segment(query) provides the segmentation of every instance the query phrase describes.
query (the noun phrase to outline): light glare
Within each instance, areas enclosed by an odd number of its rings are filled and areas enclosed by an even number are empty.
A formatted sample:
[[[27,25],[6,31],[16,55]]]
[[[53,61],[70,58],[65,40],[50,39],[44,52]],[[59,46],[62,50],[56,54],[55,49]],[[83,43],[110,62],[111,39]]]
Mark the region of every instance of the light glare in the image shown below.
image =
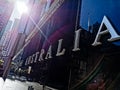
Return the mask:
[[[26,13],[28,13],[28,8],[25,3],[26,2],[18,1],[16,3],[18,12],[21,14]]]

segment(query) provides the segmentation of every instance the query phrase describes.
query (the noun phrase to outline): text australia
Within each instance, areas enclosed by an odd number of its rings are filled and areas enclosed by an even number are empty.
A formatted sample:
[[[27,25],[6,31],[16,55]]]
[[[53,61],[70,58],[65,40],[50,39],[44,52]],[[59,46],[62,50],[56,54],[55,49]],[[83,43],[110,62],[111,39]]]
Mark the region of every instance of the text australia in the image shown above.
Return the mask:
[[[97,34],[93,43],[92,42],[92,46],[96,46],[102,44],[100,41],[100,39],[102,36],[103,35],[108,34],[108,32],[111,36],[111,37],[107,39],[109,43],[110,42],[115,41],[115,40],[119,40],[120,38],[120,37],[115,30],[105,15],[100,26]],[[25,65],[27,65],[38,62],[39,61],[41,61],[47,59],[53,58],[52,55],[52,45],[50,45],[46,53],[44,49],[40,49],[42,50],[39,52],[37,52],[31,56],[29,56],[26,60]],[[82,29],[77,29],[79,30],[75,31],[74,44],[74,46],[72,50],[72,51],[76,52],[74,51],[79,51],[80,49],[79,45],[80,43],[80,33]],[[62,45],[63,39],[59,39],[58,41],[58,45],[57,49],[56,56],[60,56],[65,54],[66,50],[65,48],[62,48]],[[106,28],[104,31],[102,27],[105,25],[106,27]],[[44,56],[45,54],[45,58]]]

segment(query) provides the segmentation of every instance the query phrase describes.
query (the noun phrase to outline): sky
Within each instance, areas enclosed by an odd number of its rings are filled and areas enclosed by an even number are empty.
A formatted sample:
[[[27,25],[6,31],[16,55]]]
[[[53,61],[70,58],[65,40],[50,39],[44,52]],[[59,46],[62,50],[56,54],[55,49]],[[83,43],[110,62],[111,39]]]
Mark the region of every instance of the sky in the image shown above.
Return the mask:
[[[80,15],[81,16],[80,19],[80,26],[86,30],[88,30],[88,22],[89,20],[89,25],[92,25],[96,23],[97,21],[100,25],[101,24],[103,17],[106,16],[116,31],[120,36],[120,9],[119,11],[120,7],[120,0],[83,0],[82,3]],[[120,41],[114,43],[117,45],[120,45]]]

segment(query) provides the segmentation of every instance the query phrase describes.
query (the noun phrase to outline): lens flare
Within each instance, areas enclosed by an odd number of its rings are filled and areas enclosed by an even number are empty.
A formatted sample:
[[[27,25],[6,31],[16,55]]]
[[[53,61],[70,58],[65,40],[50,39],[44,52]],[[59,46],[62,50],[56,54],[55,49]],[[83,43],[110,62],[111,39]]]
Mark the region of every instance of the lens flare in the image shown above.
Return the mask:
[[[27,13],[28,13],[28,8],[25,2],[21,1],[17,1],[16,3],[17,9],[20,14]]]

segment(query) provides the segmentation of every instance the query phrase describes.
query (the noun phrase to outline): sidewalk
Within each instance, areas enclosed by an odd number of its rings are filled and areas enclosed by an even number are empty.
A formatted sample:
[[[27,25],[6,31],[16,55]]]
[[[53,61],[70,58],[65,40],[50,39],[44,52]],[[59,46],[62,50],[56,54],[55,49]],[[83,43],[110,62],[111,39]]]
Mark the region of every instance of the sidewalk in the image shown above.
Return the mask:
[[[4,83],[4,81],[1,77],[0,79],[0,90],[28,90],[28,86],[29,87],[33,86],[31,87],[35,89],[32,90],[43,90],[43,86],[38,83],[32,82],[23,82],[16,80],[14,80],[6,79]]]
[[[0,77],[0,90],[2,90],[4,83],[4,81],[2,77]]]
[[[27,82],[29,81],[24,82],[17,80],[6,79],[5,82],[0,76],[0,90],[39,90],[43,90],[43,85],[38,84],[40,83],[32,82]],[[44,90],[56,90],[58,89],[54,89],[50,87],[46,86],[45,85]],[[32,89],[30,89],[30,88],[31,88]]]

